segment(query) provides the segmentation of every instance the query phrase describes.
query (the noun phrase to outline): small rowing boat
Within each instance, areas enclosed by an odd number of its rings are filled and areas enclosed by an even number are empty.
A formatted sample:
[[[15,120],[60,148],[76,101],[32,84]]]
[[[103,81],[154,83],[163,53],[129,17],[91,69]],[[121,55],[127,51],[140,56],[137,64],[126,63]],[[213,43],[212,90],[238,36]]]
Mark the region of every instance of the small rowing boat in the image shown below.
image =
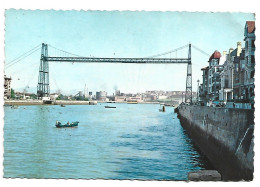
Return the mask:
[[[56,121],[56,127],[59,128],[72,127],[77,127],[79,122],[78,121],[70,123],[68,123],[64,125],[63,125],[58,121]]]

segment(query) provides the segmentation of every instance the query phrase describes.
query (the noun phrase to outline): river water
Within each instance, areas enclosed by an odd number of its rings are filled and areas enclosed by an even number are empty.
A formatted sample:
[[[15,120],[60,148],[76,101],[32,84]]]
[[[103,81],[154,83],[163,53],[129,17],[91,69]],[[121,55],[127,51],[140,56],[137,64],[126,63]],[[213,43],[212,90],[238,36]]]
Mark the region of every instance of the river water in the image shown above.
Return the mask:
[[[62,108],[58,105],[40,106],[21,106],[17,109],[11,109],[9,106],[4,108],[5,114],[4,137],[4,177],[35,178],[60,178],[111,179],[172,180],[187,180],[187,173],[196,170],[210,169],[211,167],[207,160],[194,146],[191,140],[186,134],[179,121],[174,111],[173,107],[166,107],[166,112],[159,112],[159,105],[151,104],[109,104],[105,103],[96,105],[68,105]],[[66,128],[60,129],[55,127],[56,120],[60,120],[63,125],[68,121],[80,121],[79,126],[75,128]],[[116,106],[116,108],[104,108],[105,105]]]

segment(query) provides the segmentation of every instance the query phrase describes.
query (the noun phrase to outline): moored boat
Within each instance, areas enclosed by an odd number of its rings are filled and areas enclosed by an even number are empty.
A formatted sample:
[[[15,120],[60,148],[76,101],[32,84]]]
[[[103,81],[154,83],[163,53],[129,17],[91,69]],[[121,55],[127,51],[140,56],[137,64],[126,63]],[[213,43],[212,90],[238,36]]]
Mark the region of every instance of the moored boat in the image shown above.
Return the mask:
[[[14,105],[11,105],[11,108],[14,109],[18,109],[18,106]]]
[[[59,128],[72,127],[77,127],[79,122],[78,121],[70,123],[68,123],[64,125],[63,125],[58,121],[56,121],[56,127]]]
[[[105,106],[105,108],[117,108],[114,106]]]

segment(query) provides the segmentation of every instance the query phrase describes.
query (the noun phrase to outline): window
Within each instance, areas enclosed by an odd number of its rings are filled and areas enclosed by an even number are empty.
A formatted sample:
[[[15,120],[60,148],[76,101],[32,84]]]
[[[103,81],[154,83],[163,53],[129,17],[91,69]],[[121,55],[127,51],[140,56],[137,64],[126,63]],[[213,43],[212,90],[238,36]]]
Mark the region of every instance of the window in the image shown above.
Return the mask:
[[[253,55],[251,55],[251,63],[254,64],[255,62],[255,56]]]
[[[225,86],[223,87],[228,88],[228,81],[229,80],[225,79]]]
[[[254,75],[255,71],[251,71],[250,78],[254,78]]]
[[[255,40],[252,40],[251,47],[254,48],[255,48]]]

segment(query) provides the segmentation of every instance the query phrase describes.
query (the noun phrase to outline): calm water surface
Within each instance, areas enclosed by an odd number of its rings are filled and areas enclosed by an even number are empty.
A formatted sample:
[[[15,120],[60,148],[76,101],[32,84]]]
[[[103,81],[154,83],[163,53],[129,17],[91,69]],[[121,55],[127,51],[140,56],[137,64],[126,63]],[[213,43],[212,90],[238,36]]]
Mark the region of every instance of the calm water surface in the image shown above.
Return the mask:
[[[208,169],[210,167],[205,157],[200,154],[184,131],[172,107],[166,107],[166,113],[158,112],[159,105],[145,104],[99,104],[97,105],[68,105],[64,108],[57,105],[45,106],[21,106],[17,109],[11,109],[9,106],[4,108],[5,114],[4,137],[4,177],[35,178],[83,178],[87,179],[94,178],[112,179],[175,180],[187,180],[187,173],[196,170]],[[67,128],[59,129],[55,127],[56,120],[60,120],[63,124],[69,121],[80,121],[78,128]],[[108,109],[104,108],[105,105],[116,106],[117,108]]]

